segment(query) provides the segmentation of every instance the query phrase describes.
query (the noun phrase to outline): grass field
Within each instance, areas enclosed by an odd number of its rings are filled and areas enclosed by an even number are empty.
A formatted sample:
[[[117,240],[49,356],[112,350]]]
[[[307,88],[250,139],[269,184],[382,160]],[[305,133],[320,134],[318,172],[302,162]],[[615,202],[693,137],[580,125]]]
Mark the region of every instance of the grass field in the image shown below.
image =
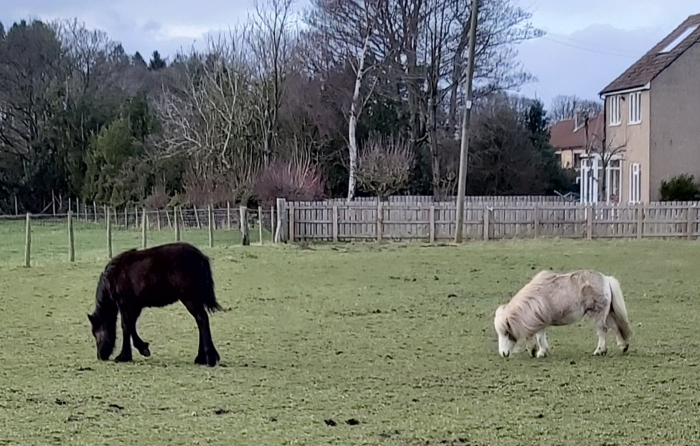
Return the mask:
[[[139,334],[151,344],[152,356],[127,364],[97,361],[86,313],[92,311],[97,278],[106,261],[101,236],[80,236],[86,245],[70,265],[63,254],[64,232],[36,229],[36,246],[56,246],[55,252],[39,251],[36,267],[22,268],[23,234],[7,225],[0,232],[0,444],[25,445],[283,445],[296,444],[319,445],[692,445],[700,439],[697,416],[700,411],[699,243],[667,241],[598,242],[538,241],[476,243],[462,246],[378,245],[292,246],[223,246],[202,250],[211,256],[220,303],[227,311],[211,316],[214,341],[222,357],[222,365],[214,369],[193,365],[198,339],[194,321],[181,304],[146,311],[139,321]],[[589,323],[549,330],[552,356],[536,361],[525,354],[500,359],[492,323],[493,311],[542,268],[567,269],[594,267],[620,278],[636,333],[629,353],[623,356],[613,345],[607,357],[592,357],[597,340]],[[116,251],[140,243],[137,232],[115,245]],[[201,247],[206,246],[206,231],[189,236]]]

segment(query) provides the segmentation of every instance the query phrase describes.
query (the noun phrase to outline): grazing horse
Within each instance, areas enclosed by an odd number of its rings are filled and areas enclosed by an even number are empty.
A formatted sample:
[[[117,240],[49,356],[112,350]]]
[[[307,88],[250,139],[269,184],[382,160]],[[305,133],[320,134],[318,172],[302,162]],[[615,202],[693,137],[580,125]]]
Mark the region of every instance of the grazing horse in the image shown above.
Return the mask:
[[[180,300],[195,319],[199,330],[199,349],[194,363],[215,366],[220,358],[212,340],[207,312],[221,310],[215,296],[212,274],[208,257],[195,247],[186,243],[173,243],[142,250],[128,250],[113,258],[106,266],[99,279],[96,294],[96,307],[93,313],[88,315],[96,342],[98,359],[107,361],[115,348],[117,314],[120,313],[123,336],[122,350],[114,361],[127,362],[132,360],[131,339],[139,353],[145,357],[150,356],[149,344],[140,338],[136,329],[136,321],[145,307],[164,307]]]
[[[587,315],[595,321],[598,338],[598,344],[593,355],[606,355],[606,336],[609,328],[615,331],[617,343],[623,352],[627,352],[632,331],[620,285],[617,279],[592,270],[581,270],[563,274],[547,271],[541,271],[513,297],[509,303],[498,307],[495,313],[494,324],[499,340],[499,352],[501,356],[508,357],[518,341],[530,342],[534,334],[537,345],[537,358],[546,356],[548,348],[545,329],[550,326],[561,326],[575,323]],[[534,356],[534,348],[530,352]]]

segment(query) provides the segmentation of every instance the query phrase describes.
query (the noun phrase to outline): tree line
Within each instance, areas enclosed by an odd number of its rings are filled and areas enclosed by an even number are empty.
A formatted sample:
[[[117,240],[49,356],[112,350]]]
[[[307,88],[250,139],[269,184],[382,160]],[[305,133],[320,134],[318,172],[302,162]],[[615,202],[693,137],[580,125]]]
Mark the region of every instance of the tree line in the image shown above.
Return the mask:
[[[292,14],[292,0],[264,0],[242,26],[231,32],[207,36],[201,48],[192,47],[165,59],[155,50],[147,61],[140,53],[129,54],[103,31],[87,29],[79,20],[21,21],[6,29],[0,23],[0,211],[9,212],[17,199],[21,211],[41,212],[56,197],[73,197],[114,206],[138,204],[157,209],[172,205],[248,202],[270,204],[275,198],[312,199],[328,196],[387,195],[399,193],[453,195],[456,191],[464,74],[471,0],[314,0],[301,19]],[[541,102],[503,93],[532,79],[517,60],[514,44],[542,35],[529,23],[530,15],[511,0],[482,0],[476,46],[475,96],[467,188],[469,194],[539,194],[572,189],[572,173],[560,169],[549,142],[547,113]]]

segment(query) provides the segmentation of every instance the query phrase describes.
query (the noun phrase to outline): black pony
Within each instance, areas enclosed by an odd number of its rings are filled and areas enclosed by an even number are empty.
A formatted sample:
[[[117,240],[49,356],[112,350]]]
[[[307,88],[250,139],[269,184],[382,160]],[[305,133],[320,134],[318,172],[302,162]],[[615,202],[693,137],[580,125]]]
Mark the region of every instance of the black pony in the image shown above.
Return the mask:
[[[98,359],[107,361],[115,347],[117,314],[120,313],[123,336],[122,350],[114,360],[118,362],[132,361],[131,338],[136,349],[145,357],[150,356],[149,344],[141,339],[136,330],[136,322],[144,307],[164,307],[180,300],[195,319],[199,330],[199,347],[195,363],[215,366],[220,358],[212,340],[207,312],[222,310],[216,300],[211,269],[208,257],[195,247],[186,243],[173,243],[142,250],[133,249],[122,253],[112,259],[106,266],[99,279],[96,295],[96,307],[93,313],[88,315],[96,342]]]

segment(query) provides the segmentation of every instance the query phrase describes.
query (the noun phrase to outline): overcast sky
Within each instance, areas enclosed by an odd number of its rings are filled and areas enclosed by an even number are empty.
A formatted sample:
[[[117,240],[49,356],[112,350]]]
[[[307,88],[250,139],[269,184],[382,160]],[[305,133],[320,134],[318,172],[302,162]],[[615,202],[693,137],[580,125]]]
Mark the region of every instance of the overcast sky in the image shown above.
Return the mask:
[[[523,87],[519,93],[542,99],[549,107],[551,98],[558,94],[576,95],[589,99],[596,99],[600,90],[690,15],[700,13],[700,2],[696,0],[584,0],[514,0],[533,14],[532,22],[547,33],[544,37],[518,45],[519,56],[526,69],[538,78],[537,82]],[[157,49],[165,56],[172,54],[180,48],[190,46],[208,32],[235,27],[253,10],[253,0],[0,0],[0,20],[7,26],[21,19],[35,19],[77,18],[91,28],[104,29],[112,39],[121,41],[128,53],[141,52],[145,58]],[[301,9],[308,0],[297,0],[296,9]]]

